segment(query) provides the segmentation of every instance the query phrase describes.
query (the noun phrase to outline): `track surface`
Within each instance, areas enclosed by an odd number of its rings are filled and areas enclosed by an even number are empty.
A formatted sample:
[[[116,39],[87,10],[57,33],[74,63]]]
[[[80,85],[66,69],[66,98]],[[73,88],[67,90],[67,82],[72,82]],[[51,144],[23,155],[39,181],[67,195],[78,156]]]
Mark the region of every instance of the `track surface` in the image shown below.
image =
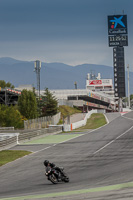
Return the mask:
[[[0,198],[5,197],[9,197],[22,195],[51,193],[78,190],[118,184],[133,181],[133,112],[131,112],[121,117],[121,116],[112,121],[107,125],[99,129],[66,142],[61,144],[54,145],[41,145],[41,148],[47,148],[46,150],[39,151],[21,159],[15,161],[4,166],[0,167]],[[70,177],[70,183],[64,184],[53,185],[46,180],[44,173],[44,168],[42,163],[45,159],[49,159],[50,161],[54,162],[59,166],[63,166]],[[48,146],[52,146],[49,149]]]

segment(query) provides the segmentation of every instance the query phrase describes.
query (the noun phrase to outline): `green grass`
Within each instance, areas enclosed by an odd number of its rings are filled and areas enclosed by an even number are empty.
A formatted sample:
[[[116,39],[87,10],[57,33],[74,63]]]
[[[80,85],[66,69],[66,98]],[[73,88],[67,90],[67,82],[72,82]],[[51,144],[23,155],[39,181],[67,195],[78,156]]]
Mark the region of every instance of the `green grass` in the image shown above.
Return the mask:
[[[64,105],[60,106],[59,107],[59,111],[60,111],[62,115],[66,117],[66,116],[71,115],[77,113],[81,113],[81,110],[77,109],[78,108],[71,107]]]
[[[101,113],[93,113],[89,119],[87,121],[86,125],[77,129],[75,129],[75,131],[78,130],[83,131],[81,130],[88,129],[95,129],[100,127],[106,124],[106,120],[104,115]]]
[[[0,151],[0,166],[1,166],[7,163],[15,160],[31,153],[31,152],[26,151],[14,150],[4,150]]]
[[[72,115],[76,113],[81,113],[82,111],[75,107],[71,107],[64,105],[61,106],[59,106],[59,112],[61,112],[61,118],[59,123],[57,124],[62,124],[63,122],[63,115],[65,119],[68,115]]]

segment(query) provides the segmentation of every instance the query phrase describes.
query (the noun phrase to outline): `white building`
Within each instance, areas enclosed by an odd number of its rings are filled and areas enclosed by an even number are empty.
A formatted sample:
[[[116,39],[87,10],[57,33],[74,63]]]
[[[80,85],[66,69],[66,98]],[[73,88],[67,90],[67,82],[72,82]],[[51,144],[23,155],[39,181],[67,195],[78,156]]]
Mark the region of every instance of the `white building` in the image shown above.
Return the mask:
[[[21,91],[24,89],[25,89],[33,91],[33,86],[32,85],[22,84],[24,85],[20,85],[14,89],[18,90],[22,90]]]
[[[86,81],[86,89],[77,89],[51,90],[49,91],[57,98],[59,105],[66,105],[73,106],[73,105],[81,107],[87,107],[87,109],[104,109],[109,111],[114,110],[115,110],[116,106],[116,102],[115,102],[113,86],[112,79],[101,79],[100,73],[97,75],[99,76],[94,79],[90,79],[90,74],[88,74],[88,77]],[[22,85],[17,88],[17,89],[21,90],[25,88],[30,90],[33,87],[30,85]],[[41,90],[39,95],[43,95],[44,94],[44,90]]]
[[[89,74],[87,74],[86,87],[86,89],[88,89],[92,91],[98,92],[102,91],[102,93],[108,94],[112,96],[114,96],[114,92],[113,83],[112,79],[101,79],[101,76],[99,72],[98,75],[95,79],[92,79],[92,76]]]

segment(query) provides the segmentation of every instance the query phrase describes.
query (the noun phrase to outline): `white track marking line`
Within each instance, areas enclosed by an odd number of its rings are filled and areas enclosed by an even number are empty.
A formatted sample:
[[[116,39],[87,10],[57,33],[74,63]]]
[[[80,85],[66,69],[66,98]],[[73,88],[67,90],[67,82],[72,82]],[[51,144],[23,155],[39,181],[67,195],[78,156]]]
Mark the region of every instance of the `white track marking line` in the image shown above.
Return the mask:
[[[31,154],[30,155],[40,152],[47,149],[58,145],[66,142],[74,139],[84,135],[89,133],[85,133],[85,134],[80,135],[73,138],[71,138],[67,140],[54,144],[45,148],[38,151],[36,151]]]
[[[93,130],[88,132],[84,134],[82,134],[76,137],[72,138],[69,139],[59,143],[54,144],[45,148],[34,152],[29,155],[32,155],[36,153],[40,152],[44,150],[48,150],[47,149],[58,145],[59,144],[65,143],[66,142],[77,138],[83,136],[87,134],[89,134],[102,128],[108,125],[110,122],[106,124],[101,127],[94,129]],[[114,120],[113,118],[112,122]]]
[[[126,134],[128,132],[133,128],[133,126],[126,131],[117,137],[115,137],[117,138],[108,143],[104,146],[92,154],[96,155],[94,154],[96,154],[107,147],[108,146],[114,142],[119,138]]]
[[[121,116],[121,117],[131,120],[133,120],[132,118],[124,117],[126,116]]]
[[[103,125],[103,126],[96,129],[92,129],[94,130],[88,132],[84,134],[80,134],[80,135],[73,138],[71,138],[67,140],[63,141],[59,143],[54,144],[45,148],[38,151],[32,152],[34,153],[29,154],[29,156],[36,153],[40,152],[47,149],[58,145],[69,141],[77,138],[83,136],[87,134],[89,134],[102,128],[105,126],[109,125],[107,124]]]
[[[34,154],[42,151],[50,148],[56,145],[54,143],[53,145],[46,147],[40,150],[34,152],[28,155],[33,155]]]
[[[103,114],[106,120],[107,124],[109,124],[109,121],[106,115],[107,114]]]
[[[54,144],[50,146],[44,148],[40,150],[33,152],[32,153],[21,158],[18,159],[23,159],[24,157],[31,156],[36,153],[40,152],[44,150],[46,150],[50,148],[58,145],[59,144],[65,143],[66,142],[77,138],[81,136],[83,136],[87,134],[89,134],[102,128],[108,125],[109,124],[107,124],[103,125],[103,126],[93,130],[89,132],[78,136],[67,140],[59,143]],[[95,152],[93,153],[94,155],[100,151],[108,146],[112,143],[117,139],[120,137],[121,137],[121,135],[119,136],[114,140],[113,140],[107,144],[106,145]],[[4,166],[9,164],[18,160],[17,158],[16,160],[15,160],[4,165]],[[120,116],[126,118],[128,117]],[[133,127],[133,126],[130,128],[131,130]],[[115,120],[114,118],[111,122],[114,120]],[[130,119],[129,117],[128,119]],[[129,131],[128,129],[127,131]]]
[[[26,157],[31,156],[36,153],[40,152],[44,150],[48,150],[46,149],[59,145],[57,144],[61,144],[74,139],[81,136],[91,133],[99,129],[104,128],[102,127],[109,125],[107,124],[103,125],[103,126],[93,130],[87,133],[79,135],[79,136],[72,138],[62,142],[54,144],[50,146],[46,147],[42,149],[31,153],[32,154],[26,155],[23,157],[19,158],[15,160],[5,164],[6,165],[0,166],[3,167],[17,161],[20,159],[22,159]]]

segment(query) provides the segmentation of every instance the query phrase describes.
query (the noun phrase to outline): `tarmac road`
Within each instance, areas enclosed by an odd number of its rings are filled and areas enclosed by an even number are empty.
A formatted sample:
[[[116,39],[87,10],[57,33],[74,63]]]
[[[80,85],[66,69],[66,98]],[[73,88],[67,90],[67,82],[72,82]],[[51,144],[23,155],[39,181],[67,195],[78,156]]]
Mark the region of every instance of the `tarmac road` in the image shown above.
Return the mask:
[[[4,166],[0,167],[0,198],[18,196],[54,193],[79,190],[86,189],[109,186],[129,182],[133,182],[133,111],[127,114],[114,119],[107,125],[101,128],[63,143],[57,144],[58,145],[52,144],[41,146],[42,150],[37,151],[34,153],[21,159],[15,161]],[[44,172],[44,167],[42,163],[45,159],[49,159],[51,161],[55,163],[59,166],[63,166],[70,177],[70,183],[54,185],[47,181]]]

